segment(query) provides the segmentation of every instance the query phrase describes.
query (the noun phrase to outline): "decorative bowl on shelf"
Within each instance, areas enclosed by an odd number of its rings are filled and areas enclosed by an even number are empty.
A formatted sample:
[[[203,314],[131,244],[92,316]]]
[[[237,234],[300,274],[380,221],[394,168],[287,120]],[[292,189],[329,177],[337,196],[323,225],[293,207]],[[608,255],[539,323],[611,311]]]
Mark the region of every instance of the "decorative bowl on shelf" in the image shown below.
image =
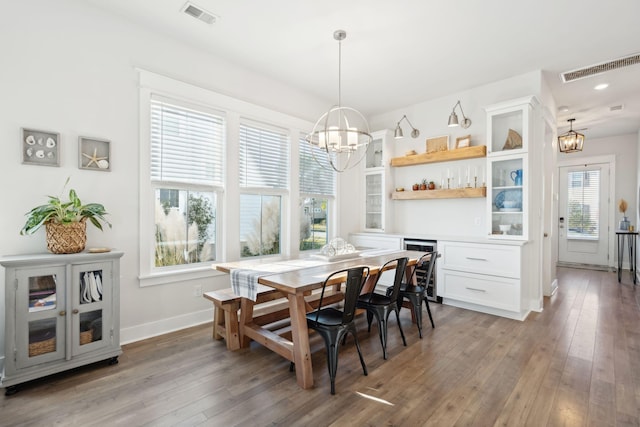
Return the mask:
[[[507,234],[510,229],[511,229],[511,225],[509,224],[503,225],[505,224],[500,224],[499,227],[500,231],[501,229],[502,234]]]

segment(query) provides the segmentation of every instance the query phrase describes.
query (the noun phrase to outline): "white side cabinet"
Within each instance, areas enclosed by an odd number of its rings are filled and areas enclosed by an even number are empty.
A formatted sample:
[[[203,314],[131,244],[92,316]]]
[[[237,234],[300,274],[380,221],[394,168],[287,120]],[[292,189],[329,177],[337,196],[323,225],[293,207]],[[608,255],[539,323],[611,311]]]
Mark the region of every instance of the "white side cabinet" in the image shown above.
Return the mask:
[[[5,266],[4,353],[4,365],[0,367],[2,373],[0,385],[6,388],[6,394],[13,394],[16,390],[16,384],[94,362],[108,359],[113,365],[122,351],[119,342],[119,261],[123,252],[112,251],[107,253],[95,254],[84,253],[64,255],[45,254],[0,257],[0,265]]]
[[[523,320],[529,314],[528,290],[523,280],[525,244],[477,243],[446,241],[438,241],[438,248],[441,258],[438,268],[438,295],[443,297],[443,303],[455,306],[519,320]]]

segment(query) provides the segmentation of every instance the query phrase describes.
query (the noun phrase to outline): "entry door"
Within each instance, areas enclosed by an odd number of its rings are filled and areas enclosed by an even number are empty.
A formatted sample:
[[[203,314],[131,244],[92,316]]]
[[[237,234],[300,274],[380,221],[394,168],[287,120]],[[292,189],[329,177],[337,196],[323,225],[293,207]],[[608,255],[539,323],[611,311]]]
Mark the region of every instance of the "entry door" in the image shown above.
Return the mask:
[[[609,164],[605,163],[560,167],[559,198],[559,262],[605,266],[609,265],[609,232],[608,228],[609,220]]]

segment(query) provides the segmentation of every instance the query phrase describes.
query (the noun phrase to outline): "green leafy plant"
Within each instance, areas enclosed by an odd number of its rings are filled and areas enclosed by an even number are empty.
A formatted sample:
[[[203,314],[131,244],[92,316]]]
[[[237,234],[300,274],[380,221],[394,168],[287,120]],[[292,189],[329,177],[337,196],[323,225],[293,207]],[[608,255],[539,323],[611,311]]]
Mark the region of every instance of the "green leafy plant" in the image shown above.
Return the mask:
[[[69,192],[69,201],[63,202],[59,196],[49,196],[48,203],[36,207],[27,213],[27,220],[20,233],[21,235],[32,234],[45,224],[51,222],[66,224],[77,222],[88,219],[94,226],[101,230],[103,229],[101,222],[106,223],[111,229],[111,223],[109,223],[105,217],[107,213],[103,205],[96,203],[91,203],[83,205],[75,190],[71,189]],[[67,178],[63,190],[67,185],[71,178]]]

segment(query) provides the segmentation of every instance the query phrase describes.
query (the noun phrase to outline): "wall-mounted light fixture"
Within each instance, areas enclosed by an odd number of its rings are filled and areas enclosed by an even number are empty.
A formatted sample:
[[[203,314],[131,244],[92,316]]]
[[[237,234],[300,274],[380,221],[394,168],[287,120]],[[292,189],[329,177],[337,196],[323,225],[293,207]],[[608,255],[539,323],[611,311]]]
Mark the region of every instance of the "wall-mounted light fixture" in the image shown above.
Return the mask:
[[[572,122],[575,121],[575,117],[567,120],[570,124],[570,130],[566,133],[558,137],[558,143],[559,151],[565,153],[578,152],[583,150],[584,139],[585,139],[584,135],[572,130]]]
[[[403,116],[400,121],[397,122],[397,125],[394,132],[394,138],[397,139],[403,138],[403,132],[399,124],[403,121],[401,120],[406,120],[409,124],[412,129],[411,133],[411,137],[413,138],[417,138],[420,134],[419,130],[414,127],[413,126],[405,114]]]
[[[465,116],[459,100],[454,106],[449,118],[448,123],[448,127],[454,127],[459,125],[466,130],[471,124],[471,120]],[[457,113],[456,115],[455,109],[458,105],[462,114],[463,119],[462,123],[459,123]]]

